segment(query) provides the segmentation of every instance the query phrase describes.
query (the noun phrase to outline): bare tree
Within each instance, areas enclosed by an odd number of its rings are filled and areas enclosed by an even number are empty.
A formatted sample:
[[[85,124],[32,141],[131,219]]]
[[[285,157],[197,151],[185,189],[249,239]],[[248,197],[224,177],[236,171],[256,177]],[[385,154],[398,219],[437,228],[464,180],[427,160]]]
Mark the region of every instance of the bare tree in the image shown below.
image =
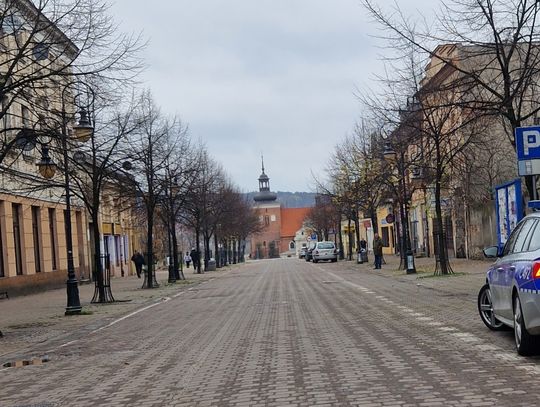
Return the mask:
[[[433,59],[432,65],[443,65],[448,69],[454,70],[460,78],[461,86],[468,89],[468,96],[461,98],[460,103],[482,113],[499,117],[511,143],[515,146],[514,130],[538,117],[540,106],[538,102],[538,88],[540,68],[540,50],[539,43],[540,35],[538,22],[540,5],[537,1],[510,0],[505,2],[477,0],[447,0],[442,3],[442,7],[433,24],[416,25],[397,8],[391,13],[385,12],[371,0],[362,0],[372,17],[386,30],[386,39],[398,47],[410,46],[426,57]],[[536,188],[533,184],[532,177],[528,176],[525,180],[531,197]]]
[[[209,239],[213,233],[212,225],[213,221],[210,220],[210,209],[211,204],[216,198],[217,185],[219,184],[218,180],[222,179],[222,171],[218,164],[209,156],[207,151],[201,146],[197,153],[197,160],[200,166],[190,192],[189,197],[182,213],[182,222],[194,232],[195,236],[195,250],[198,251],[200,257],[201,237]],[[205,243],[205,266],[207,265],[208,257],[208,244]],[[202,272],[200,260],[196,266],[197,274]]]
[[[97,283],[97,295],[96,302],[102,303],[112,301],[104,287],[101,253],[100,214],[102,201],[104,193],[112,194],[118,198],[124,197],[132,197],[132,194],[121,194],[119,185],[133,185],[130,176],[125,174],[122,166],[125,162],[125,156],[119,153],[119,147],[126,142],[130,135],[138,129],[138,123],[135,119],[134,115],[136,107],[133,103],[129,103],[123,112],[116,109],[100,109],[98,113],[93,115],[94,133],[87,144],[77,147],[77,151],[71,156],[68,169],[63,169],[69,171],[73,188],[73,194],[83,202],[90,216],[94,258],[93,262],[94,268],[93,275]],[[123,206],[127,209],[131,206],[126,202]],[[99,122],[95,119],[99,118]]]
[[[170,130],[172,137],[169,137],[167,141],[170,145],[170,154],[167,164],[164,169],[164,179],[165,187],[159,203],[160,209],[160,214],[168,232],[169,276],[169,281],[182,280],[186,279],[182,270],[179,266],[182,260],[178,250],[178,240],[176,231],[178,223],[181,219],[182,212],[190,197],[191,192],[195,186],[200,165],[197,159],[198,155],[193,152],[194,147],[188,133],[188,128],[182,124],[181,120],[177,120],[175,124]]]
[[[133,186],[137,194],[135,198],[142,203],[145,211],[147,228],[146,249],[146,256],[148,269],[146,287],[151,288],[156,287],[153,279],[154,255],[154,234],[155,218],[160,201],[165,194],[167,187],[165,174],[178,141],[176,137],[180,134],[173,131],[176,124],[175,120],[168,120],[163,116],[153,100],[149,92],[145,92],[141,95],[141,99],[136,113],[137,127],[130,137],[123,146],[125,154],[125,159],[130,161],[135,179]]]

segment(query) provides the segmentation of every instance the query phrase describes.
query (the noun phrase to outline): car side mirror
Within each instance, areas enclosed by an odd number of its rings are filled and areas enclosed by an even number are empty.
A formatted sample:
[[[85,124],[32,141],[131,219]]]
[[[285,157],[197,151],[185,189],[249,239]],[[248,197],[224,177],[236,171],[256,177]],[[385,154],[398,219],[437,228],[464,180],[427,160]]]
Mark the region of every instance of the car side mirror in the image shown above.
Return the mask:
[[[499,247],[497,246],[491,246],[484,249],[483,248],[483,253],[486,258],[495,258],[499,257]]]

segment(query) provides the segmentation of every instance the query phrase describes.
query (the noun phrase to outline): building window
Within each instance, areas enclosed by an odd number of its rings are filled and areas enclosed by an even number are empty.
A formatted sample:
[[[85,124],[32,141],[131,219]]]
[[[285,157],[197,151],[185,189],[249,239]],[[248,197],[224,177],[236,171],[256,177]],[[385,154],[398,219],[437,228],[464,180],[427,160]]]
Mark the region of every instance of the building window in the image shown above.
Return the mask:
[[[269,226],[270,222],[270,220],[269,216],[264,216],[264,222],[265,226]]]
[[[290,250],[294,250],[295,248],[295,242],[293,241],[292,240],[289,244],[289,248]]]
[[[271,219],[269,219],[273,222],[276,221],[276,215],[271,215]]]
[[[49,222],[49,230],[51,245],[51,252],[52,270],[57,270],[58,265],[57,262],[57,242],[56,219],[56,210],[53,208],[48,208]]]
[[[23,254],[21,226],[21,204],[12,203],[13,229],[15,257],[16,275],[23,275]]]
[[[40,235],[41,237],[40,208],[37,206],[31,206],[32,222],[32,231],[34,250],[35,271],[38,273],[42,271],[42,266],[41,268],[42,260],[42,253],[41,242]]]
[[[22,127],[25,128],[31,128],[30,116],[30,112],[29,108],[23,105],[21,105],[21,109]]]

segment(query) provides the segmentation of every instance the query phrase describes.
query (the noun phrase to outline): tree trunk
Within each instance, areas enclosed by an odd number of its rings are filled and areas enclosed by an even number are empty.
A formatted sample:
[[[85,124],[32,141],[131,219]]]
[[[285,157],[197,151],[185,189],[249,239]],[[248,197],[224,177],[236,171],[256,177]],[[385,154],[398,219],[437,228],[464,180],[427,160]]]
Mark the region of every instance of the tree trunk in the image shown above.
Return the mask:
[[[356,207],[355,212],[354,220],[355,226],[355,236],[357,244],[357,251],[361,250],[360,249],[359,247],[360,237],[360,224],[358,214],[358,207]]]
[[[176,282],[176,277],[174,269],[174,261],[172,243],[172,235],[171,226],[170,222],[167,226],[168,242],[168,283],[172,283]]]
[[[349,216],[348,221],[348,260],[351,261],[352,259],[352,252],[353,244],[352,237],[353,235],[351,231],[351,219]]]
[[[399,270],[407,270],[407,265],[406,258],[408,247],[409,249],[408,242],[408,227],[407,206],[404,201],[400,203],[400,261]]]
[[[204,269],[206,270],[208,267],[209,262],[210,258],[210,236],[206,233],[204,233]]]
[[[201,274],[201,266],[200,246],[200,232],[198,226],[196,229],[196,245],[195,249],[199,257],[196,272],[198,273],[196,274]]]
[[[339,249],[339,256],[340,260],[342,260],[344,259],[344,255],[343,238],[341,228],[341,222],[340,222],[338,227],[339,235],[338,233]]]
[[[153,265],[154,261],[153,256],[153,225],[154,221],[153,216],[153,212],[149,207],[147,210],[147,223],[148,227],[147,234],[147,276],[146,274],[147,282],[147,288],[154,288],[153,281]]]
[[[99,222],[99,218],[98,214],[99,206],[97,210],[92,212],[92,230],[94,242],[94,276],[98,289],[98,302],[102,303],[106,302],[106,299],[104,283],[104,279],[101,260],[101,254]]]
[[[436,256],[437,260],[435,274],[440,274],[445,275],[450,274],[451,271],[449,266],[449,262],[447,256],[445,235],[443,227],[443,223],[441,203],[441,189],[440,178],[436,179],[435,192],[435,200],[436,218],[438,233],[438,255]]]
[[[215,254],[216,268],[221,268],[220,259],[221,256],[219,252],[219,247],[217,233],[214,233],[214,248]]]
[[[175,278],[178,280],[185,280],[185,277],[181,268],[180,267],[181,261],[184,260],[180,258],[178,248],[178,240],[176,234],[176,221],[173,215],[171,219],[172,238],[173,256],[174,268]]]

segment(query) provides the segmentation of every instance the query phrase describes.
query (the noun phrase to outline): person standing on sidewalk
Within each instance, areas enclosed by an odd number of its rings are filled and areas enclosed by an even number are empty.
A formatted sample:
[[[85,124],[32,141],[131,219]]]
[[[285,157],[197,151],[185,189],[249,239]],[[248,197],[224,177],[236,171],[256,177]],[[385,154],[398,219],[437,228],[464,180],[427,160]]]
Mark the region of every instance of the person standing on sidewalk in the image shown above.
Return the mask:
[[[382,254],[383,244],[382,240],[378,234],[379,233],[375,233],[374,235],[373,244],[373,250],[375,261],[375,269],[381,269],[382,261]]]
[[[184,261],[185,263],[187,268],[191,267],[190,266],[190,262],[191,264],[192,259],[189,253],[186,253],[184,257]]]
[[[141,278],[142,268],[145,262],[144,258],[140,252],[136,250],[131,259],[134,263],[136,268],[136,271],[138,278]]]

